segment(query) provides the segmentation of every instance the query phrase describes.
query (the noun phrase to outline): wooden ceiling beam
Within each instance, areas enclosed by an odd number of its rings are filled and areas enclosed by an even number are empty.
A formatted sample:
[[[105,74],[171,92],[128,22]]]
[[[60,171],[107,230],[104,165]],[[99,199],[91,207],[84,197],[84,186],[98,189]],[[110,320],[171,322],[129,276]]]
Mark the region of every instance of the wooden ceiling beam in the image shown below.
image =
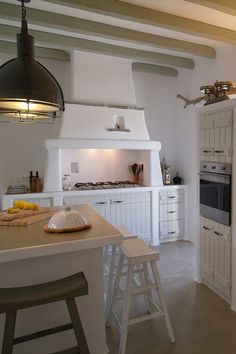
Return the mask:
[[[216,58],[216,52],[214,48],[196,43],[161,36],[120,27],[83,19],[59,14],[45,11],[28,8],[27,11],[27,15],[29,24],[65,31],[72,33],[71,36],[73,36],[73,33],[78,34],[83,34],[115,40],[119,40],[143,45],[147,46],[148,45],[155,48],[159,48],[181,52],[203,57],[208,58]],[[4,3],[0,3],[0,18],[10,20],[19,21],[19,6]]]
[[[175,69],[170,67],[158,65],[148,64],[136,62],[135,62],[133,63],[132,64],[132,69],[133,71],[144,72],[154,74],[167,76],[176,77],[178,76],[178,71]]]
[[[155,26],[167,29],[212,39],[233,44],[236,44],[236,32],[230,30],[194,20],[178,16],[132,4],[117,0],[50,0],[43,0],[49,3],[63,5],[69,7],[82,9],[84,10],[107,15],[119,18]],[[235,0],[227,0],[223,3],[229,3],[233,4]],[[213,4],[214,0],[208,0]],[[223,2],[222,0],[218,0],[218,2]]]
[[[62,50],[49,48],[35,46],[34,51],[35,49],[35,57],[37,57],[55,60],[66,61],[70,61],[70,54],[67,52]],[[13,42],[0,40],[0,52],[14,54],[12,55],[16,56],[17,50],[16,42]]]
[[[234,0],[186,0],[186,1],[197,4],[205,6],[209,8],[217,10],[228,14],[236,16],[236,1]]]
[[[105,43],[93,41],[77,38],[34,30],[30,30],[30,34],[35,38],[36,45],[50,46],[52,48],[57,48],[67,50],[78,50],[126,58],[154,64],[160,64],[189,69],[193,69],[195,65],[193,60],[185,57],[169,55],[161,53],[154,52],[113,45]],[[19,30],[17,27],[0,24],[0,37],[5,40],[14,39]]]

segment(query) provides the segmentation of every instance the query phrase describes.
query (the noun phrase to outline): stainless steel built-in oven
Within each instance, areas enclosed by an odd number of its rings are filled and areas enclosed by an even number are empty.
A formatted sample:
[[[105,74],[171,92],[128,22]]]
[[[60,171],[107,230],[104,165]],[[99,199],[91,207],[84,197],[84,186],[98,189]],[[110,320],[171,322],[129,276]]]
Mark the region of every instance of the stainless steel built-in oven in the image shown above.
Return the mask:
[[[231,219],[231,172],[232,168],[231,164],[227,163],[211,162],[201,162],[200,171],[200,214],[205,217],[218,222],[225,225],[230,225]]]

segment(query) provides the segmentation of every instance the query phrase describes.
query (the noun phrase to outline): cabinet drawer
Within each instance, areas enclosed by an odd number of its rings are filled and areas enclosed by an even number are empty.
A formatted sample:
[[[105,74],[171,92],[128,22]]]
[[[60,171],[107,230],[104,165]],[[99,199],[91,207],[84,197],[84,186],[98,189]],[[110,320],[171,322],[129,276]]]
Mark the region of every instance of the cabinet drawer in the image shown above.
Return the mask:
[[[172,203],[177,202],[184,202],[184,190],[174,190],[172,191],[161,191],[159,195],[160,197],[160,204]]]
[[[160,207],[160,221],[164,221],[180,219],[184,219],[184,204],[182,203],[169,203],[167,204],[161,204]]]
[[[65,197],[63,201],[64,204],[72,205],[81,204],[88,204],[92,206],[107,205],[109,205],[110,202],[109,197],[103,196],[74,196],[72,197]]]
[[[173,220],[175,221],[170,221],[160,222],[160,238],[164,238],[169,237],[179,236],[184,234],[184,221],[182,220]]]
[[[150,193],[148,192],[144,192],[146,193],[131,193],[115,194],[110,196],[111,205],[112,204],[118,204],[133,203],[146,202],[150,202]]]

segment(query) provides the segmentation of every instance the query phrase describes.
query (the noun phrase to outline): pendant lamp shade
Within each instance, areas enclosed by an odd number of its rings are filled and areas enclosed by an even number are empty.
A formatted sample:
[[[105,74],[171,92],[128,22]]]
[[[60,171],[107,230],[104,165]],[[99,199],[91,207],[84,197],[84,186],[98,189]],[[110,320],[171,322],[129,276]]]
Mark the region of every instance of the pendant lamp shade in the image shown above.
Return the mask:
[[[0,67],[0,114],[11,121],[13,120],[22,122],[29,121],[34,122],[60,117],[61,111],[64,111],[64,102],[63,93],[59,84],[50,72],[41,64],[34,59],[34,38],[28,34],[27,23],[25,17],[25,13],[24,2],[22,2],[22,26],[21,33],[17,35],[17,58],[11,60],[7,62]]]

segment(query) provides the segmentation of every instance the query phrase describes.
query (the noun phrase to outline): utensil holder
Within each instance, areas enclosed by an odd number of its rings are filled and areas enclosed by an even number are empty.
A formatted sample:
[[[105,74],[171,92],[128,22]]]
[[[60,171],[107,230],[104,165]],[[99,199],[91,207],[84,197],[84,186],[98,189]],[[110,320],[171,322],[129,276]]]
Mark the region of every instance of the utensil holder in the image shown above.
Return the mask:
[[[133,175],[132,179],[133,181],[133,183],[138,184],[139,184],[140,181],[139,176],[140,175]]]

